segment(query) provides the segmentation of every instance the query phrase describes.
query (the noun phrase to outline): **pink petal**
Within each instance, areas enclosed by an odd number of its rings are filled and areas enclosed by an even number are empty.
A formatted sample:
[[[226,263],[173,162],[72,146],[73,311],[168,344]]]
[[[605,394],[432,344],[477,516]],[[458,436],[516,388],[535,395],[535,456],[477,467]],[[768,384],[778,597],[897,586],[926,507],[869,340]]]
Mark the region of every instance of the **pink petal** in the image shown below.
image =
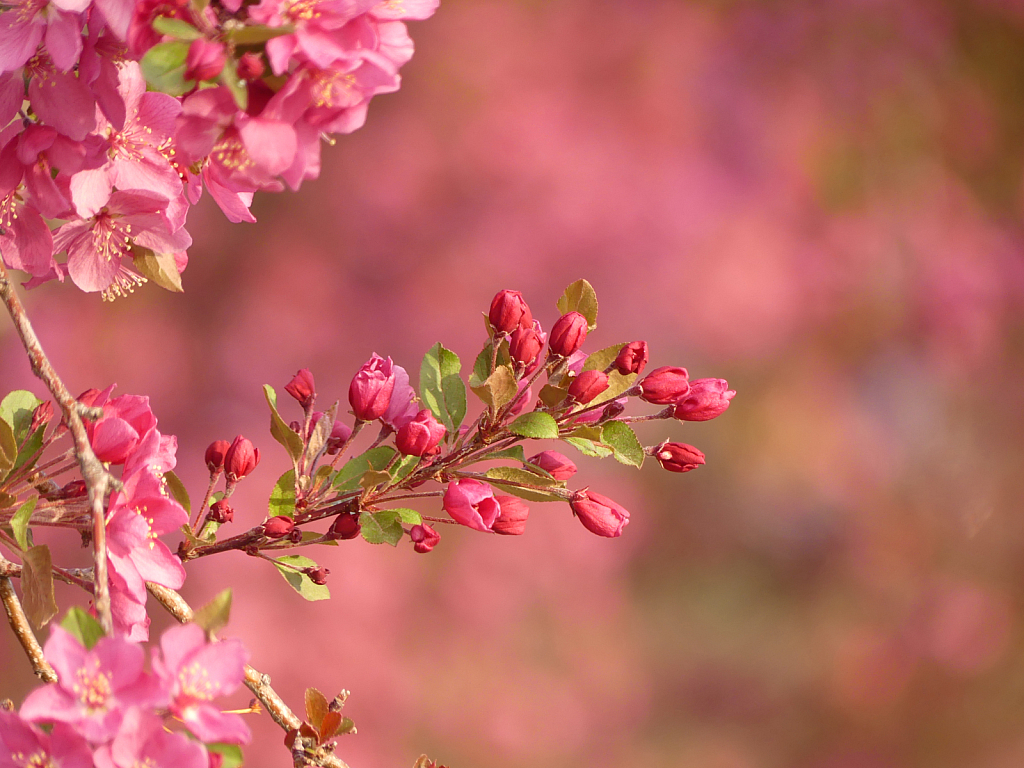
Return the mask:
[[[66,73],[78,60],[83,48],[81,23],[76,15],[59,11],[51,15],[45,34],[45,43],[47,51],[57,68]]]
[[[75,675],[85,662],[88,651],[68,632],[58,625],[50,628],[50,635],[44,647],[45,656],[57,673],[62,686],[69,690],[75,679]]]
[[[6,125],[14,118],[21,106],[24,99],[25,91],[24,80],[20,73],[0,74],[0,124]]]
[[[154,92],[147,92],[141,98],[139,105],[137,118],[140,125],[149,128],[152,132],[153,143],[159,143],[164,139],[173,136],[175,129],[175,120],[182,111],[181,103],[176,99],[166,94]]]
[[[17,218],[6,234],[0,236],[4,260],[11,268],[23,270],[34,276],[43,276],[53,267],[53,243],[52,234],[39,212],[28,206],[20,206]]]
[[[178,175],[163,156],[153,148],[147,147],[142,150],[142,158],[118,156],[111,161],[110,175],[113,185],[121,190],[143,190],[159,195],[168,201],[180,195],[183,186]]]
[[[74,722],[79,716],[77,702],[57,684],[52,684],[34,690],[27,696],[20,709],[20,715],[27,720],[33,721],[44,720],[55,720],[67,722]]]
[[[70,72],[65,73],[54,70],[44,75],[32,78],[29,83],[29,98],[36,113],[45,123],[51,125],[63,134],[77,141],[83,140],[96,127],[95,102],[87,85]]]
[[[22,67],[34,55],[43,36],[44,30],[44,23],[35,15],[29,19],[19,24],[0,24],[0,72],[11,72]]]
[[[180,560],[161,540],[151,540],[148,545],[141,546],[132,551],[130,556],[143,579],[173,589],[179,589],[183,584],[186,576],[184,568]]]
[[[128,27],[136,4],[134,0],[95,0],[95,5],[101,12],[113,32],[122,40],[126,39]]]
[[[187,624],[172,627],[163,633],[160,640],[160,650],[159,665],[154,661],[154,669],[159,668],[159,674],[169,678],[175,678],[186,657],[204,646],[206,642],[202,628],[195,624]]]
[[[110,675],[111,687],[114,693],[120,698],[122,691],[139,685],[143,672],[145,653],[140,646],[118,637],[104,637],[98,641],[92,652],[99,661],[101,670]]]
[[[120,256],[104,256],[98,252],[92,237],[77,239],[68,249],[67,269],[70,276],[76,285],[82,290],[88,292],[95,292],[102,291],[111,285],[120,268],[121,260]]]
[[[290,166],[294,158],[297,146],[296,130],[290,125],[282,122],[262,119],[251,119],[238,130],[248,153],[259,168],[272,176],[279,174]]]
[[[90,218],[98,213],[107,203],[110,199],[113,185],[110,176],[109,168],[105,166],[101,168],[80,171],[72,175],[70,182],[70,190],[72,197],[72,201],[79,216],[83,218]]]
[[[146,743],[145,754],[146,760],[144,764],[148,765],[150,760],[158,766],[166,766],[176,768],[207,768],[210,764],[210,760],[203,746],[180,733],[167,733],[162,730]]]
[[[251,223],[257,221],[249,210],[253,196],[251,192],[234,192],[214,179],[211,173],[207,173],[204,168],[204,176],[206,184],[211,196],[231,223],[247,222]]]
[[[190,731],[199,739],[203,741],[242,744],[248,744],[251,739],[251,733],[248,727],[239,715],[235,714],[223,713],[213,705],[203,704],[195,707],[190,707],[184,715],[183,720]]]
[[[99,421],[94,427],[91,441],[94,451],[99,459],[104,462],[114,464],[119,464],[123,463],[139,442],[139,434],[128,422],[116,417],[108,417]]]

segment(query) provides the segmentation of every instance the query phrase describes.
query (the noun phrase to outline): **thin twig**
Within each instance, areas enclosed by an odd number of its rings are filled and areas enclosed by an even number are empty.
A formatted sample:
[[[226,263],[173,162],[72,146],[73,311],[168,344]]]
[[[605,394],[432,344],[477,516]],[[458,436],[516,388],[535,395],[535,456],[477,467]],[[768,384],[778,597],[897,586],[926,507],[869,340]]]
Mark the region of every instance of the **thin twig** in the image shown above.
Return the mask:
[[[7,572],[7,566],[12,564],[4,559],[0,559],[0,594],[11,628],[26,654],[33,668],[35,675],[47,683],[57,682],[57,675],[53,668],[46,660],[42,649],[31,628]]]
[[[113,632],[107,571],[104,506],[108,486],[109,476],[92,449],[81,414],[88,410],[74,398],[57,374],[47,357],[8,276],[5,266],[0,261],[0,297],[7,308],[29,360],[33,373],[42,380],[61,408],[74,440],[75,450],[87,489],[92,513],[94,565],[95,569],[94,602],[101,625],[108,634]]]

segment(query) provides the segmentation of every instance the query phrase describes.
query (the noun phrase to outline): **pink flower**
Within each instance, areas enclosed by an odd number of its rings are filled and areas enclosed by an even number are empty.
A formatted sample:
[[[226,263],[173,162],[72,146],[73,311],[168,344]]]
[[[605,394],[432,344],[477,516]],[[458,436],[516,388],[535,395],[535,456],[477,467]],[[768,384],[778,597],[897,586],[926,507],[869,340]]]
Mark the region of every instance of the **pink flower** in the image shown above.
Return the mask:
[[[157,421],[149,406],[149,398],[144,396],[123,395],[102,404],[104,416],[94,423],[87,421],[87,428],[93,449],[101,461],[113,464],[123,464],[134,451],[141,439],[156,427]]]
[[[355,375],[350,384],[349,391],[349,401],[356,419],[372,421],[385,415],[389,407],[396,380],[395,367],[390,357],[384,359],[374,353]]]
[[[204,746],[180,733],[166,731],[162,718],[154,714],[133,708],[126,713],[120,729],[112,742],[101,746],[95,753],[96,768],[209,768],[209,756]]]
[[[470,478],[464,478],[449,483],[443,498],[443,508],[453,519],[462,524],[481,531],[490,531],[500,512],[500,506],[494,497],[492,489],[484,483]]]
[[[49,734],[43,732],[20,717],[17,713],[0,710],[0,768],[30,768],[36,766],[52,766],[56,768],[92,768],[93,764],[91,751],[85,739],[65,723],[56,723]],[[14,759],[15,755],[20,756],[16,763]]]
[[[396,437],[396,446],[402,454],[422,457],[436,448],[446,433],[446,427],[438,421],[429,409],[422,409],[416,416],[401,427]]]
[[[50,3],[37,0],[7,0],[8,9],[0,19],[0,73],[13,71],[24,66],[37,51],[38,46],[43,43],[50,57],[61,71],[66,72],[76,63],[82,50],[82,23],[79,14],[88,7],[90,0],[56,0]]]
[[[208,742],[248,743],[251,737],[249,729],[240,716],[222,712],[219,707],[211,703],[214,698],[231,694],[242,684],[248,653],[239,640],[226,640],[207,644],[203,629],[193,623],[170,628],[161,636],[159,652],[154,652],[153,668],[165,690],[170,692],[170,710],[198,739]]]
[[[727,381],[723,379],[709,379],[697,379],[691,382],[689,392],[684,399],[678,402],[673,412],[675,418],[686,421],[704,421],[712,419],[720,415],[729,407],[730,403],[736,392],[729,389]]]
[[[442,537],[429,525],[425,523],[412,526],[409,533],[410,537],[414,544],[414,551],[418,553],[429,553],[439,542]]]

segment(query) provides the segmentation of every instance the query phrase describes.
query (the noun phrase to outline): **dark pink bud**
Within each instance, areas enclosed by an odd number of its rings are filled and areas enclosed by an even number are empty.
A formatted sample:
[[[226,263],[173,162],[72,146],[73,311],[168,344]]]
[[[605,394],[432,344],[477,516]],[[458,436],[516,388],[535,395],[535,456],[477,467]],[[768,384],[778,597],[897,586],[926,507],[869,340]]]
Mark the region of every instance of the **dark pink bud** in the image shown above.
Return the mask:
[[[546,471],[558,481],[564,482],[571,478],[577,471],[576,465],[567,457],[557,451],[547,450],[533,456],[527,461]]]
[[[285,386],[285,391],[295,399],[296,399],[303,408],[307,409],[312,405],[316,395],[314,377],[308,369],[301,369],[295,375],[288,385]]]
[[[49,423],[54,414],[54,408],[51,401],[45,401],[39,405],[34,409],[30,426],[30,433],[34,433],[38,428]]]
[[[390,357],[384,359],[374,353],[368,362],[363,365],[354,377],[349,387],[349,401],[356,418],[365,421],[372,421],[384,415],[388,408],[395,384],[395,375],[393,363]]]
[[[601,412],[600,421],[605,421],[617,418],[620,415],[625,411],[626,405],[626,398],[618,398],[607,405]]]
[[[418,553],[428,553],[439,543],[441,536],[429,525],[425,523],[412,526],[409,533],[411,539],[414,543],[414,550]]]
[[[211,474],[223,471],[226,454],[230,448],[230,444],[224,440],[218,440],[211,443],[208,447],[205,454],[205,462]]]
[[[527,365],[535,360],[543,347],[544,343],[539,333],[531,327],[519,328],[512,332],[509,342],[510,355],[516,362]]]
[[[532,325],[532,313],[519,291],[503,290],[496,294],[492,300],[488,317],[491,324],[498,332],[509,333],[520,327],[528,327]]]
[[[443,498],[443,507],[452,518],[463,525],[482,531],[490,531],[500,511],[498,503],[494,498],[492,489],[484,483],[473,479],[464,478],[449,483]]]
[[[608,375],[601,371],[591,370],[582,373],[573,380],[568,389],[568,394],[579,403],[588,404],[609,387],[609,380]]]
[[[358,520],[358,516],[354,514],[345,513],[338,516],[332,524],[329,530],[329,535],[333,538],[345,540],[352,539],[360,535],[361,527]]]
[[[617,537],[622,534],[622,530],[629,522],[629,512],[615,502],[601,494],[587,490],[577,492],[569,503],[574,513],[588,530],[597,535],[605,537]]]
[[[686,369],[677,367],[660,367],[648,374],[640,383],[640,397],[647,402],[654,404],[670,404],[678,402],[688,394],[690,386]]]
[[[396,446],[402,454],[414,456],[423,456],[428,453],[438,445],[446,433],[446,427],[437,420],[429,409],[424,409],[419,411],[415,417],[400,428],[396,437]]]
[[[291,517],[283,516],[274,516],[265,521],[263,525],[264,535],[275,540],[290,535],[294,529],[294,522]]]
[[[614,362],[615,369],[622,375],[634,374],[640,374],[647,364],[649,357],[648,346],[645,341],[635,341],[623,346]]]
[[[705,455],[698,449],[691,445],[672,442],[665,442],[655,448],[653,454],[664,469],[681,473],[690,471],[705,463]]]
[[[492,528],[495,533],[506,535],[520,535],[524,534],[529,512],[529,507],[523,500],[513,496],[497,496],[496,500],[500,508],[500,513]]]
[[[326,442],[326,453],[330,455],[335,455],[340,451],[342,447],[349,439],[352,433],[352,429],[345,424],[339,421],[335,421],[331,434]]]
[[[220,500],[213,503],[210,508],[209,515],[209,519],[215,522],[222,524],[232,522],[234,517],[234,510],[225,500]]]
[[[323,566],[316,567],[308,567],[303,571],[311,580],[314,584],[321,585],[326,585],[327,581],[327,576],[331,573],[329,569]]]
[[[731,399],[735,396],[736,391],[728,389],[728,384],[726,380],[709,378],[691,381],[689,392],[676,406],[673,412],[675,418],[686,421],[704,421],[712,419],[720,415],[729,407]]]
[[[250,441],[239,434],[235,439],[225,453],[224,466],[227,480],[234,482],[243,478],[252,472],[259,463],[259,449]]]
[[[240,78],[247,81],[255,80],[261,77],[264,73],[265,67],[259,54],[252,52],[247,52],[240,57],[237,63],[237,73]]]
[[[217,77],[223,69],[226,58],[226,54],[223,44],[203,38],[195,39],[190,44],[186,59],[185,79],[199,81],[211,80]]]
[[[567,357],[579,350],[587,337],[588,321],[580,312],[572,311],[561,316],[555,323],[551,330],[548,342],[550,350],[555,354]]]

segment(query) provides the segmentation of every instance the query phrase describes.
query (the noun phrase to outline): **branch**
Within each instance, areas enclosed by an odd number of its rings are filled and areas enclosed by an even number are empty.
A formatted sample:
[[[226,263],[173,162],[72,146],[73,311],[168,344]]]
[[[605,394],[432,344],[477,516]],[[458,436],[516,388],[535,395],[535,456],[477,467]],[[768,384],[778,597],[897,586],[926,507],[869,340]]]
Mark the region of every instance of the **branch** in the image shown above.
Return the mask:
[[[286,732],[299,728],[303,722],[285,703],[271,686],[269,675],[261,673],[250,665],[245,665],[245,684],[259,700],[270,714],[274,721]],[[185,600],[176,591],[147,581],[146,587],[152,596],[180,623],[187,623],[193,620],[194,612]],[[348,768],[347,764],[332,754],[318,750],[314,756],[309,758],[310,764],[326,768]]]
[[[10,625],[14,633],[26,654],[33,668],[35,675],[47,683],[57,682],[57,674],[45,658],[43,650],[31,629],[26,615],[19,601],[7,571],[7,566],[12,564],[0,557],[0,596],[7,614]]]
[[[108,634],[112,633],[112,623],[107,568],[104,507],[109,477],[102,464],[93,452],[82,417],[92,411],[76,401],[61,380],[46,356],[10,280],[5,267],[0,260],[0,296],[11,317],[18,335],[27,354],[33,373],[42,380],[61,408],[75,445],[75,451],[87,489],[92,515],[93,546],[95,577],[93,599],[101,625]]]

